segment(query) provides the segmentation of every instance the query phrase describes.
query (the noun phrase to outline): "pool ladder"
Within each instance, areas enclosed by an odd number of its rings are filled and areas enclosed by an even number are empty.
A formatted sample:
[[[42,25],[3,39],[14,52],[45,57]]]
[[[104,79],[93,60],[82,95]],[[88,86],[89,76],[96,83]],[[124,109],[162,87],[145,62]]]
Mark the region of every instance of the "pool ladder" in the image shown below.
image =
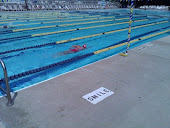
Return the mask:
[[[4,63],[1,58],[0,61],[0,62],[2,66],[4,74],[4,78],[6,87],[6,90],[0,86],[0,90],[2,90],[6,95],[6,99],[7,97],[8,101],[6,105],[8,106],[12,106],[14,103],[14,99],[16,98],[17,94],[18,93],[14,93],[13,99],[12,97],[11,99],[11,94],[9,84],[8,76],[5,64]]]

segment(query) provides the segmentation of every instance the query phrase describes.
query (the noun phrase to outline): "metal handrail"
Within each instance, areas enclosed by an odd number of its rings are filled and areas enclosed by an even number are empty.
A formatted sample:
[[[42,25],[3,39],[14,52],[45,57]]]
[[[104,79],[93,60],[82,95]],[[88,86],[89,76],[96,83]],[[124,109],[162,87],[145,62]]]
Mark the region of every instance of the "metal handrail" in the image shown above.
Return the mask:
[[[8,76],[7,72],[6,67],[3,61],[0,59],[0,63],[1,63],[3,69],[5,82],[6,86],[6,90],[1,87],[0,88],[7,96],[8,102],[7,101],[7,106],[12,106],[14,103],[11,97],[10,89],[9,84]]]

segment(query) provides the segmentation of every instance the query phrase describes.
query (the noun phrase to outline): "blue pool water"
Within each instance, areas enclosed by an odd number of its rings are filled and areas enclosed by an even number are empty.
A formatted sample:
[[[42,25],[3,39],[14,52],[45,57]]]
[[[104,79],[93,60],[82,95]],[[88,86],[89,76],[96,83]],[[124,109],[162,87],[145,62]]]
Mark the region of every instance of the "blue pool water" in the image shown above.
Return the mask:
[[[60,12],[54,12],[50,11],[41,13],[34,12],[26,13],[28,12],[16,13],[13,16],[12,13],[0,13],[1,17],[0,22],[0,26],[7,25],[11,24],[11,28],[6,29],[0,28],[0,58],[5,62],[8,72],[8,76],[12,76],[10,78],[15,78],[14,80],[10,80],[11,91],[16,91],[30,86],[37,83],[62,74],[75,69],[121,52],[126,50],[126,46],[119,47],[97,54],[81,57],[82,56],[113,45],[117,43],[121,43],[126,42],[128,33],[128,29],[108,34],[103,34],[96,36],[73,41],[69,41],[59,44],[54,43],[60,41],[92,35],[111,31],[116,30],[128,28],[129,24],[129,10],[125,9],[121,10],[117,9],[115,10],[82,11]],[[149,25],[138,28],[132,30],[131,36],[132,40],[137,38],[141,38],[142,36],[146,36],[170,29],[169,17],[169,13],[165,11],[160,11],[156,13],[152,11],[134,10],[134,15],[133,20],[137,22],[132,23],[132,27],[136,26]],[[82,45],[87,44],[87,49],[77,52],[77,53],[60,56],[59,57],[59,53],[66,51],[73,45]],[[130,48],[133,48],[144,43],[169,35],[168,31],[167,33],[161,34],[145,40],[140,40],[132,44],[131,44]],[[62,31],[64,30],[71,30],[68,32],[62,32],[60,33],[34,37],[33,34],[47,33],[52,32]],[[45,27],[48,26],[52,26],[54,27],[29,30],[24,30],[16,32],[13,30],[22,29],[26,29],[38,27]],[[2,82],[3,77],[3,73],[0,67],[0,85],[4,87],[4,82]],[[60,63],[50,67],[42,68],[42,71],[38,71],[42,67],[44,67],[56,63]],[[151,24],[159,22],[163,22],[159,24]],[[29,73],[26,71],[33,72],[35,73]],[[4,95],[1,91],[0,95]],[[19,76],[16,74],[20,74]]]

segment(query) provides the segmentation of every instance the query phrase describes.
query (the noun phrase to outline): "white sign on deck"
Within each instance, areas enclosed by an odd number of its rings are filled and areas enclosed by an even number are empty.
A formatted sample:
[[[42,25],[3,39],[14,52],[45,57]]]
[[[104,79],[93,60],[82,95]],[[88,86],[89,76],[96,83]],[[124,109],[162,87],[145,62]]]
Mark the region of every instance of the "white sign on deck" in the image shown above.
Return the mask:
[[[97,104],[99,102],[112,95],[113,93],[114,95],[114,92],[109,90],[110,89],[107,89],[103,87],[102,87],[98,89],[82,97],[93,104]]]

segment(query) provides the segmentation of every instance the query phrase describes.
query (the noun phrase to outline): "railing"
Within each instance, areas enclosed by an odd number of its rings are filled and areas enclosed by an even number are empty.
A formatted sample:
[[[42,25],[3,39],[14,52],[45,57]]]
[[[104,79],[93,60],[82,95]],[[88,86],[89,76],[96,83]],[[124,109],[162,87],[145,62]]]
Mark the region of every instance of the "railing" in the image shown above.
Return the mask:
[[[123,7],[121,6],[123,5],[119,2],[115,2],[115,5],[119,8]]]
[[[10,90],[8,76],[7,72],[6,67],[3,61],[0,59],[0,62],[2,66],[4,74],[4,78],[6,87],[6,90],[0,86],[0,89],[5,93],[8,100],[7,104],[5,105],[10,106],[12,106],[14,104],[14,100],[17,94],[16,92],[12,100]]]

